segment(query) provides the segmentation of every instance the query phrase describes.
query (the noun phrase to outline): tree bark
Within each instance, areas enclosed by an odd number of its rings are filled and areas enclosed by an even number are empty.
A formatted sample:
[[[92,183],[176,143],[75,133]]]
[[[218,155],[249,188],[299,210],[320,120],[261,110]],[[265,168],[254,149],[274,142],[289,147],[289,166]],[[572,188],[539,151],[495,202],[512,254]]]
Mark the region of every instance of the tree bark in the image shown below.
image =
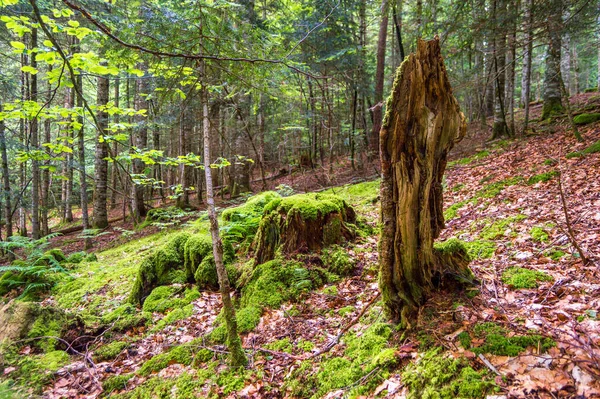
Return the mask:
[[[532,62],[533,40],[533,0],[526,0],[525,11],[525,41],[524,60],[522,80],[522,95],[521,100],[524,110],[523,135],[526,133],[529,121],[529,106],[531,94],[531,78]]]
[[[235,312],[230,293],[231,289],[230,284],[223,260],[223,246],[221,238],[219,234],[219,226],[215,206],[212,176],[210,148],[210,125],[208,107],[208,92],[203,84],[201,96],[202,100],[203,120],[204,162],[204,167],[206,187],[207,209],[210,222],[210,228],[212,239],[213,254],[216,267],[222,300],[225,319],[227,330],[227,344],[230,354],[230,361],[232,366],[242,366],[247,363],[247,359],[241,345],[241,341],[237,331],[237,324]]]
[[[438,39],[429,42],[418,40],[416,54],[409,55],[398,70],[381,133],[381,163],[382,171],[381,194],[381,214],[383,227],[380,239],[380,286],[386,310],[391,318],[405,327],[414,325],[418,309],[424,303],[432,289],[453,280],[447,276],[461,277],[467,281],[473,278],[468,265],[468,257],[463,246],[457,245],[452,251],[434,249],[433,245],[444,226],[442,188],[442,180],[448,153],[455,143],[463,138],[466,132],[466,122],[453,95],[442,57]]]
[[[494,117],[494,122],[492,130],[492,140],[504,136],[510,136],[510,131],[506,119],[506,111],[507,107],[506,96],[506,30],[504,27],[506,9],[506,5],[503,0],[493,0],[493,12],[495,25],[494,40],[494,67],[495,81],[496,97]]]
[[[33,239],[40,239],[40,233],[39,205],[40,181],[40,170],[39,161],[36,153],[32,161],[32,180],[31,191],[32,209],[31,207],[32,235]],[[38,117],[35,117],[30,120],[30,140],[31,150],[35,151],[39,150],[39,130]],[[30,81],[30,94],[29,99],[34,102],[37,102],[38,96],[37,74],[31,74]],[[33,28],[31,32],[31,48],[34,49],[37,47],[37,29]],[[30,63],[32,67],[37,69],[37,63],[35,55],[30,56]]]
[[[144,201],[144,195],[145,187],[144,185],[133,182],[132,187],[132,193],[133,199],[132,207],[134,219],[137,221],[146,216],[147,211]],[[136,115],[134,119],[136,126],[135,145],[138,150],[144,150],[147,146],[147,124],[143,116]],[[134,106],[136,111],[148,108],[146,99],[143,95],[147,94],[148,89],[146,76],[136,80],[136,91],[134,97]],[[145,165],[142,160],[136,159],[132,162],[133,173],[139,177],[144,174]],[[138,69],[145,70],[145,66],[141,65]]]
[[[108,135],[108,113],[104,109],[99,109],[97,115],[98,130],[96,136],[94,185],[95,183],[93,214],[94,227],[102,229],[108,226],[108,211],[107,206],[108,192],[108,162],[106,159],[108,156],[108,144],[103,136]],[[97,106],[104,107],[109,103],[109,82],[108,78],[102,77],[97,77]]]
[[[562,5],[561,0],[551,0],[549,7],[552,11],[548,19],[547,25],[549,38],[548,52],[546,58],[546,68],[544,81],[543,106],[541,119],[546,119],[552,116],[562,113],[564,109],[561,99],[560,68],[561,52],[562,18]]]
[[[10,172],[8,164],[8,161],[5,132],[5,124],[3,120],[0,120],[0,149],[1,163],[3,192],[4,206],[6,230],[6,235],[7,239],[13,235],[13,227],[11,199],[10,184]],[[8,253],[12,256],[12,253]],[[1,103],[0,108],[1,110]]]
[[[376,154],[379,150],[379,133],[381,129],[382,123],[383,98],[386,48],[388,24],[389,5],[388,0],[382,0],[381,11],[381,20],[379,30],[377,49],[377,58],[375,80],[375,85],[373,115],[373,124],[370,141],[369,141],[371,153]]]
[[[120,79],[116,77],[114,84],[114,100],[115,107],[119,108],[120,96]],[[115,189],[117,188],[117,184],[118,170],[117,164],[113,161],[111,171],[111,186]],[[117,193],[116,190],[111,190],[110,199],[110,208],[112,209],[116,208],[116,197]],[[114,140],[112,150],[112,156],[117,156],[118,150],[118,142]],[[119,119],[118,115],[114,115],[114,123],[118,123]],[[126,198],[123,198],[123,201],[126,201]],[[124,192],[126,193],[123,187]]]

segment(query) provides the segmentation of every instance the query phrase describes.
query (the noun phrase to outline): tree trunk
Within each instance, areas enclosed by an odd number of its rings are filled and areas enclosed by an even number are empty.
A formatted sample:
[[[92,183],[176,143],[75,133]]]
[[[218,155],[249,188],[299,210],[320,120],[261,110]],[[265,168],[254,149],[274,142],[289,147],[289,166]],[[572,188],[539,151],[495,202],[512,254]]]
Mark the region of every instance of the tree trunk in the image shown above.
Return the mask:
[[[2,182],[2,189],[3,193],[6,229],[6,235],[7,239],[13,235],[13,227],[11,199],[10,184],[10,172],[8,164],[8,160],[6,144],[5,129],[5,124],[3,120],[0,120],[0,152],[1,160]],[[13,254],[9,252],[9,254]],[[1,103],[0,108],[1,110]]]
[[[133,202],[132,200],[133,218],[137,221],[146,216],[147,211],[144,201],[145,185],[133,182],[132,189]],[[136,115],[134,119],[136,126],[135,145],[138,150],[144,150],[147,146],[147,124],[143,116]],[[147,109],[147,102],[143,95],[147,94],[147,81],[146,76],[136,80],[136,90],[134,98],[134,106],[136,111]],[[145,166],[142,160],[136,159],[133,162],[133,172],[139,179],[144,173]],[[138,69],[145,70],[145,66],[140,66]]]
[[[503,0],[494,0],[493,5],[493,12],[495,25],[494,44],[494,68],[496,97],[494,117],[494,122],[492,130],[492,140],[504,136],[510,136],[510,132],[506,120],[506,111],[507,107],[506,96],[506,31],[503,25],[506,11],[506,5]]]
[[[432,289],[453,280],[470,281],[473,277],[468,265],[468,257],[462,244],[447,245],[442,249],[434,249],[433,243],[444,227],[442,188],[442,180],[448,153],[457,141],[461,140],[466,132],[465,119],[452,92],[442,57],[438,39],[429,42],[418,40],[416,54],[410,54],[398,70],[381,133],[381,160],[382,164],[381,209],[383,228],[380,239],[380,286],[386,309],[391,318],[406,327],[414,325],[418,308],[424,303]]]
[[[371,154],[376,154],[379,149],[379,133],[381,129],[383,104],[383,99],[385,64],[386,45],[387,39],[389,5],[388,0],[382,0],[381,11],[381,18],[377,48],[377,57],[375,81],[375,85],[373,115],[373,125],[371,133],[370,144]]]
[[[546,68],[544,81],[543,106],[541,119],[546,119],[552,116],[562,113],[564,109],[561,99],[560,70],[561,48],[562,20],[562,11],[561,0],[552,0],[549,6],[553,11],[547,21],[549,39],[548,52],[546,58]]]
[[[523,134],[526,133],[529,121],[529,106],[531,94],[531,78],[532,62],[533,40],[533,0],[526,0],[525,11],[525,41],[524,60],[522,80],[522,95],[521,100],[524,110]]]
[[[88,235],[84,232],[90,228],[88,207],[87,180],[85,154],[84,120],[82,115],[77,118],[80,126],[77,136],[78,142],[78,156],[80,179],[80,195],[81,217],[84,235]],[[79,93],[83,93],[83,85],[82,76],[78,75],[75,83],[79,89]],[[83,115],[84,110],[83,105],[83,98],[80,94],[77,98],[77,107],[82,111],[80,111]],[[90,238],[85,238],[85,249],[88,249],[92,247],[92,243]]]
[[[73,183],[73,155],[70,151],[65,154],[65,159],[63,165],[63,176],[65,176],[65,180],[63,180],[62,191],[63,214],[62,215],[63,221],[69,223],[73,221],[72,203]],[[73,129],[72,127],[73,119],[69,120],[70,124],[66,127],[64,132],[65,138],[63,144],[71,149],[73,146],[71,140],[73,136]],[[67,91],[65,101],[65,108],[70,109],[74,108],[74,90],[70,87]]]
[[[97,115],[98,130],[96,136],[94,185],[95,183],[93,214],[94,227],[102,229],[108,226],[108,211],[107,207],[108,187],[108,162],[106,159],[108,156],[108,144],[104,138],[108,133],[108,114],[105,110],[99,109]],[[97,106],[104,107],[109,103],[109,80],[104,77],[97,77]]]
[[[40,170],[39,161],[36,156],[32,161],[32,177],[31,194],[32,206],[31,210],[32,230],[32,235],[33,239],[40,239],[40,233],[39,205],[40,181]],[[36,152],[39,148],[39,130],[38,117],[35,117],[30,120],[30,145],[32,150]],[[30,93],[29,100],[37,103],[38,95],[37,74],[31,74],[30,81]],[[31,34],[31,48],[34,49],[37,47],[37,29],[33,28]],[[31,68],[32,67],[37,69],[37,63],[35,55],[32,55],[30,59]]]
[[[116,197],[117,193],[115,189],[117,188],[118,176],[118,166],[116,162],[112,162],[111,175],[111,185],[113,188],[110,195],[110,206],[111,210],[116,208]],[[114,103],[116,108],[120,107],[119,106],[120,94],[120,79],[116,77],[114,84]],[[118,153],[118,142],[114,140],[112,150],[112,156],[116,157]],[[118,115],[114,115],[114,124],[119,123],[119,119]],[[122,188],[123,192],[126,193],[123,186]],[[125,203],[126,199],[124,196],[123,200]]]
[[[213,255],[217,272],[225,319],[227,330],[227,344],[230,354],[230,361],[232,366],[242,366],[247,363],[247,359],[241,345],[241,341],[237,331],[237,324],[235,311],[230,294],[231,289],[230,284],[223,260],[223,246],[221,238],[219,234],[219,226],[215,207],[212,176],[210,148],[210,126],[208,108],[208,92],[203,84],[201,96],[202,98],[203,122],[204,160],[204,167],[206,187],[206,193],[208,214],[210,222],[210,228],[212,239]]]
[[[50,234],[49,221],[48,213],[49,209],[50,179],[50,169],[51,162],[48,158],[44,163],[45,168],[42,172],[41,191],[41,206],[40,210],[42,235],[46,236],[46,235]],[[51,143],[51,122],[49,118],[44,121],[44,139],[45,143]],[[48,83],[48,90],[46,102],[51,103],[53,95],[51,85],[52,84]],[[46,154],[50,157],[50,150],[46,148]],[[52,66],[48,66],[50,72],[52,70]]]

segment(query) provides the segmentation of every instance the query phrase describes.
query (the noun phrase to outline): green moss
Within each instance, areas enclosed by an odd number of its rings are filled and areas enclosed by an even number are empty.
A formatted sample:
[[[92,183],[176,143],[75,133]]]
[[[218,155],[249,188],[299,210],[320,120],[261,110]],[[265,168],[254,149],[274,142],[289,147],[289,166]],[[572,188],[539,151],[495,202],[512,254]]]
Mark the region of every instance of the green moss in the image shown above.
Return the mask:
[[[315,344],[312,342],[307,340],[303,340],[301,339],[296,343],[296,347],[300,350],[304,352],[310,352],[315,348]]]
[[[483,150],[473,155],[473,156],[460,159],[453,161],[447,163],[449,167],[457,165],[467,165],[473,162],[473,161],[481,159],[486,157],[490,155],[490,152],[487,150]]]
[[[232,222],[239,221],[243,221],[250,217],[262,214],[266,205],[273,200],[281,197],[277,192],[271,191],[266,191],[251,197],[243,205],[233,208],[227,209],[222,212],[222,216],[223,220]]]
[[[547,232],[541,227],[535,226],[537,227],[533,227],[530,231],[530,234],[533,240],[541,243],[548,242],[549,240],[549,236]]]
[[[510,336],[509,331],[498,324],[491,322],[477,324],[474,328],[474,335],[478,338],[484,340],[483,344],[471,349],[475,353],[488,353],[503,356],[516,356],[524,351],[528,347],[538,348],[541,354],[555,345],[554,341],[549,338],[545,338],[539,335],[516,335]]]
[[[572,159],[570,158],[580,157],[589,154],[596,153],[600,152],[600,140],[599,140],[594,143],[588,147],[581,151],[572,152],[567,154],[565,158]]]
[[[558,261],[563,257],[567,255],[568,254],[563,251],[559,250],[552,250],[548,252],[547,253],[547,254],[552,260],[557,261]]]
[[[40,307],[38,310],[36,319],[29,328],[29,332],[27,334],[27,338],[36,338],[33,344],[45,352],[50,352],[55,350],[58,343],[56,338],[60,338],[67,329],[70,322],[69,317],[64,313],[60,311],[55,311],[51,308],[46,308]],[[41,337],[49,337],[42,339],[37,339]]]
[[[205,393],[203,389],[206,382],[211,376],[212,372],[209,370],[196,370],[195,373],[185,372],[175,379],[156,377],[149,379],[131,391],[116,395],[112,395],[111,398],[120,399],[167,399],[171,398],[186,399],[195,399],[201,397],[205,397]]]
[[[101,346],[94,351],[94,358],[98,361],[103,361],[115,359],[122,351],[131,345],[127,342],[123,341],[114,341]]]
[[[495,386],[494,382],[489,379],[485,370],[478,372],[472,369],[464,359],[454,359],[441,353],[441,348],[435,348],[425,353],[416,363],[408,365],[402,373],[402,380],[409,390],[407,398],[437,398],[441,399],[460,398],[484,398],[486,394],[493,391]]]
[[[145,324],[147,320],[151,319],[151,314],[144,312],[140,312],[129,302],[118,307],[101,318],[101,323],[105,325],[110,325],[114,331],[123,331]]]
[[[330,286],[323,288],[323,294],[330,296],[337,296],[338,294],[338,290],[336,286]]]
[[[493,198],[500,194],[505,188],[521,183],[523,181],[523,177],[518,176],[506,179],[490,184],[486,186],[481,190],[476,193],[475,198]]]
[[[237,323],[239,332],[243,333],[251,331],[259,324],[262,313],[262,308],[260,307],[251,305],[238,310],[236,314]]]
[[[548,99],[544,101],[542,111],[542,115],[540,119],[543,120],[556,116],[560,115],[565,111],[560,98],[551,98],[553,99]]]
[[[380,180],[373,180],[375,181],[362,182],[362,183],[346,185],[341,187],[337,187],[329,189],[325,193],[333,194],[338,196],[343,199],[349,204],[361,211],[367,212],[373,209],[373,205],[376,204],[379,199]]]
[[[578,115],[573,118],[573,122],[577,125],[582,125],[589,124],[595,122],[600,121],[600,113],[583,113],[579,115]]]
[[[486,259],[490,258],[494,255],[497,248],[497,244],[495,242],[487,240],[475,240],[471,242],[464,242],[468,253],[471,259]]]
[[[185,319],[193,315],[194,311],[194,304],[190,304],[180,308],[176,308],[168,312],[165,317],[156,323],[152,329],[152,331],[158,331],[162,330],[166,326],[172,324],[177,321]]]
[[[123,374],[121,375],[115,375],[108,378],[104,381],[102,383],[103,392],[108,395],[113,392],[125,389],[127,387],[127,383],[133,376],[133,374]]]
[[[222,388],[223,394],[227,395],[244,387],[247,374],[243,368],[237,369],[229,369],[217,375],[216,384]]]
[[[441,253],[441,254],[450,255],[454,254],[458,252],[463,253],[468,253],[467,243],[458,239],[454,237],[442,242],[438,242],[434,243],[434,249]]]
[[[44,256],[50,256],[54,258],[57,262],[62,263],[66,261],[67,259],[63,252],[60,248],[53,248],[44,252]]]
[[[355,308],[354,306],[347,306],[338,310],[338,314],[343,317],[354,312]]]
[[[519,215],[503,218],[505,219],[500,219],[491,224],[484,227],[481,231],[479,235],[480,238],[486,240],[493,240],[504,237],[506,234],[506,230],[514,223],[522,220],[526,218],[526,215]]]
[[[154,356],[143,364],[137,373],[142,376],[147,376],[153,372],[157,372],[172,364],[191,365],[193,358],[192,348],[188,345],[182,345],[171,348],[168,352],[159,354]]]
[[[283,198],[275,199],[268,203],[264,209],[265,213],[276,212],[282,214],[287,214],[289,218],[293,214],[298,213],[303,220],[315,220],[321,215],[326,215],[330,213],[342,211],[346,206],[345,201],[340,197],[332,194],[314,193],[306,193]]]
[[[549,172],[538,174],[530,177],[527,182],[530,185],[536,184],[542,182],[547,182],[560,175],[559,171],[554,170]]]
[[[468,332],[464,331],[457,336],[457,338],[464,349],[469,349],[471,346],[471,338]]]
[[[330,391],[351,385],[377,368],[384,371],[398,363],[394,348],[388,348],[388,342],[393,332],[389,325],[381,323],[376,323],[370,326],[360,337],[353,333],[347,334],[344,339],[346,346],[343,357],[336,357],[323,361],[317,375],[318,390],[315,397],[320,397]],[[371,391],[381,382],[383,374],[378,374],[367,382],[351,391],[351,396],[365,394]]]
[[[502,273],[502,281],[510,287],[516,289],[525,289],[538,288],[539,282],[550,281],[554,279],[545,273],[540,271],[528,269],[520,267],[509,267]]]
[[[291,342],[289,338],[287,337],[270,343],[266,345],[265,344],[265,348],[275,351],[290,353],[292,353],[292,349],[293,347]]]
[[[183,291],[181,287],[169,286],[159,286],[153,290],[144,302],[143,309],[146,312],[154,312],[163,313],[171,309],[181,308],[189,304],[200,297],[200,294],[197,289],[186,289],[182,298],[179,294]]]
[[[444,211],[444,219],[447,221],[454,219],[458,216],[458,210],[462,208],[471,201],[467,200],[464,200],[466,201],[461,201],[457,203],[455,203],[449,207]]]
[[[355,267],[355,263],[352,257],[349,255],[348,250],[342,247],[336,245],[323,250],[322,253],[321,258],[326,269],[339,276],[346,276],[351,274]]]
[[[549,166],[553,166],[557,164],[558,163],[555,159],[549,158],[543,162],[544,165]]]
[[[66,352],[58,350],[48,352],[48,353],[36,355],[32,354],[24,355],[19,355],[17,346],[13,346],[6,348],[2,348],[2,355],[0,367],[4,369],[11,366],[17,368],[10,373],[10,377],[14,382],[16,386],[14,388],[18,391],[20,386],[29,393],[28,397],[33,394],[41,394],[43,387],[51,382],[56,371],[70,362],[70,357]]]

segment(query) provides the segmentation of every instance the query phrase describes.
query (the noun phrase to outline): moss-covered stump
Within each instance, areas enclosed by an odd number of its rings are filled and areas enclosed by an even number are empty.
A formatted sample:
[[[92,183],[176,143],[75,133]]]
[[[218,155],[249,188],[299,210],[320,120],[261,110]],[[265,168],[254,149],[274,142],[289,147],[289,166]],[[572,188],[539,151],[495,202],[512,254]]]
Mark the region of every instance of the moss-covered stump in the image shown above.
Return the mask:
[[[347,225],[356,221],[355,211],[342,198],[329,194],[308,193],[284,198],[275,198],[265,206],[264,213],[255,239],[256,257],[257,265],[273,259],[278,250],[285,254],[310,251],[318,251],[322,248],[334,244],[340,244],[355,237],[355,232]]]
[[[181,233],[176,235],[163,247],[146,257],[141,264],[132,290],[129,297],[129,302],[136,304],[142,305],[145,299],[151,292],[157,286],[175,283],[184,283],[186,280],[183,268],[184,262],[184,246],[190,237],[189,233]]]
[[[212,241],[210,237],[205,235],[193,235],[186,243],[184,249],[184,257],[185,273],[187,281],[191,283],[195,282],[201,289],[207,288],[214,289],[219,289],[216,267],[214,260],[212,246]],[[234,286],[237,279],[237,269],[231,263],[235,257],[235,251],[230,241],[223,239],[224,260],[230,281]]]

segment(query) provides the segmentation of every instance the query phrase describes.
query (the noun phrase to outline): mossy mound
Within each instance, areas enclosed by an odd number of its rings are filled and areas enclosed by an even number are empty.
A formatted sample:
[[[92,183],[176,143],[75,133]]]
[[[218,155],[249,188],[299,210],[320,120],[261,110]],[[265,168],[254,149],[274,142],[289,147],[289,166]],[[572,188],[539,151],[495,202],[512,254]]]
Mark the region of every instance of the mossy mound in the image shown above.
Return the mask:
[[[200,288],[218,289],[218,279],[213,254],[212,241],[209,235],[194,235],[185,243],[184,250],[184,257],[185,275],[188,282],[196,282]],[[236,256],[232,244],[226,239],[222,240],[224,253],[224,260],[230,281],[234,286],[237,279],[237,269],[231,263]]]
[[[340,197],[329,194],[318,194],[312,193],[274,199],[265,206],[263,218],[260,223],[255,242],[257,263],[263,263],[275,258],[275,253],[279,250],[285,254],[313,251],[318,251],[324,247],[334,244],[340,244],[355,237],[355,232],[347,225],[356,221],[355,211]]]
[[[495,385],[485,370],[477,371],[469,366],[465,359],[455,359],[442,353],[440,348],[434,348],[423,355],[417,362],[406,367],[402,374],[402,380],[409,390],[407,397],[411,399],[422,398],[437,398],[441,399],[460,398],[483,398],[494,389]]]
[[[600,121],[600,113],[585,113],[578,115],[573,118],[573,122],[578,125],[583,125]]]
[[[530,185],[536,184],[542,182],[547,182],[560,175],[560,171],[551,171],[549,172],[543,173],[535,175],[529,178],[527,182]]]
[[[183,283],[186,281],[183,269],[184,261],[184,246],[190,237],[190,233],[178,233],[165,245],[146,257],[142,262],[139,268],[134,285],[129,297],[129,302],[142,305],[145,299],[155,287],[175,283]]]
[[[197,289],[188,289],[184,291],[181,287],[171,286],[159,286],[153,290],[144,302],[142,310],[146,312],[153,312],[164,313],[168,310],[182,308],[201,296]]]

